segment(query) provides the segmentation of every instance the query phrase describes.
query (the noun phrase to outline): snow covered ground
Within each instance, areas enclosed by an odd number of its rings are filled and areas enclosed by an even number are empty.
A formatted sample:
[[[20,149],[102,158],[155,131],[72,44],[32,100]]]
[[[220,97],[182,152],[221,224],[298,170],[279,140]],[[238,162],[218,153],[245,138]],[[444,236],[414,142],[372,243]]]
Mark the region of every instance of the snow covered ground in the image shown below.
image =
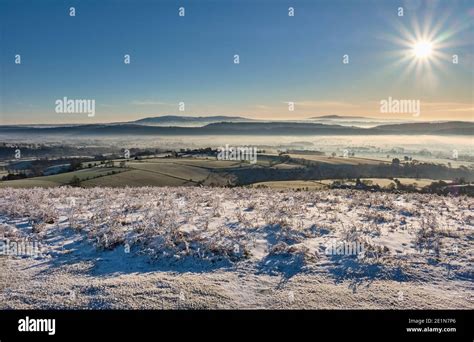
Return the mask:
[[[148,308],[161,309],[196,308],[313,308],[321,309],[384,308],[474,308],[474,273],[473,260],[474,232],[474,201],[467,197],[444,197],[422,194],[392,194],[345,190],[301,191],[243,188],[192,188],[188,187],[96,188],[88,189],[64,187],[47,189],[0,189],[0,308]]]

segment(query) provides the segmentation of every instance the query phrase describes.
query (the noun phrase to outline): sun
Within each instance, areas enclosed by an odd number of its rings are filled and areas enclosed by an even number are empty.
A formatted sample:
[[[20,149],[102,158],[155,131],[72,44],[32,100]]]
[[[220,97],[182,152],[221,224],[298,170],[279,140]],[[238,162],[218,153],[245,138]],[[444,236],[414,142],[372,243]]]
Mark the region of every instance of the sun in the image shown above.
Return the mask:
[[[416,58],[423,59],[429,58],[432,54],[433,49],[433,45],[431,42],[427,41],[419,41],[414,44],[413,49],[414,54]]]
[[[447,20],[448,16],[441,18],[436,17],[432,12],[428,11],[423,17],[413,17],[412,20],[407,22],[398,20],[388,21],[393,27],[393,32],[380,33],[380,37],[387,41],[387,51],[383,52],[392,60],[391,66],[386,68],[387,72],[397,75],[397,82],[401,82],[410,79],[416,87],[429,89],[433,89],[439,85],[439,78],[440,74],[447,75],[449,66],[453,64],[453,48],[464,44],[454,37],[458,34],[466,30],[464,23],[451,23]]]

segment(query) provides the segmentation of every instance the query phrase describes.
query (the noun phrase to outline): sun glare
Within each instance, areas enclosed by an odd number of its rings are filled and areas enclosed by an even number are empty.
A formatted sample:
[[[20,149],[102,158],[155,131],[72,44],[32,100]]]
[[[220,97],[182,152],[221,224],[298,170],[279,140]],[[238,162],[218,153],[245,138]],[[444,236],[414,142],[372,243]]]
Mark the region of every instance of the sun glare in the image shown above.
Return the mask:
[[[398,83],[410,79],[417,88],[433,89],[440,85],[440,74],[447,75],[449,67],[454,64],[454,52],[465,43],[459,40],[457,33],[465,32],[469,22],[463,20],[454,22],[449,20],[451,14],[450,10],[441,16],[435,16],[435,12],[430,10],[421,17],[413,17],[408,21],[392,20],[393,32],[381,33],[380,35],[391,44],[393,50],[387,53],[393,61],[391,67],[386,68],[387,72],[395,74]]]
[[[413,49],[414,51],[415,56],[418,58],[427,58],[431,55],[432,51],[432,43],[431,43],[427,41],[420,41],[415,44]]]

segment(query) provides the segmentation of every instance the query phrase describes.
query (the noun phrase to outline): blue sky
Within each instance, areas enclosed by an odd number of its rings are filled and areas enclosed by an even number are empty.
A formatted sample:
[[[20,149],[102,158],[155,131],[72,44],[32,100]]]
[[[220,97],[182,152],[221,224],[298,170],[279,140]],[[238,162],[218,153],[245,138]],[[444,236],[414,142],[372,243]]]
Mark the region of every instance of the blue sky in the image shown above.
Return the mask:
[[[268,119],[294,119],[327,114],[381,116],[379,102],[389,97],[403,99],[421,99],[422,114],[419,119],[473,119],[473,71],[474,45],[473,32],[474,6],[472,1],[359,1],[355,0],[273,1],[222,0],[164,1],[62,1],[46,0],[42,1],[0,0],[1,49],[0,58],[0,123],[73,123],[124,121],[155,115],[237,115]],[[436,48],[440,58],[427,61],[419,70],[413,67],[415,57],[407,59],[400,57],[408,48],[399,42],[415,32],[418,25],[436,33],[435,38],[447,36]],[[96,103],[96,116],[92,118],[82,114],[59,114],[55,112],[55,100],[65,97],[76,99],[94,99]],[[131,65],[123,64],[123,54],[131,54]],[[459,64],[453,64],[449,58],[453,54],[459,55]],[[288,111],[287,101],[295,102],[295,112]],[[185,102],[186,112],[178,112],[179,101]],[[178,17],[178,9],[185,6],[186,17]],[[76,7],[76,17],[69,17],[70,6]],[[295,17],[288,17],[289,6],[295,7]],[[21,54],[21,65],[14,63],[15,54]],[[343,54],[349,54],[349,64],[342,64]],[[234,54],[240,55],[240,64],[233,64]],[[399,17],[396,11],[402,5],[405,16]],[[431,26],[425,23],[431,18]]]

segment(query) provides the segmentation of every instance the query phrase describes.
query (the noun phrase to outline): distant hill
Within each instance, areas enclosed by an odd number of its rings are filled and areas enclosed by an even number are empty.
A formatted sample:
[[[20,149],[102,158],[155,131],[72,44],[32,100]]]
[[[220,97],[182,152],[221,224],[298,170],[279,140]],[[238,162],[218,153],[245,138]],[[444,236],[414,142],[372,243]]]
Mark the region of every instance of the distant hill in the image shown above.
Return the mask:
[[[374,128],[386,134],[403,134],[404,131],[408,134],[422,134],[445,135],[474,135],[474,122],[453,121],[448,122],[429,122],[413,123],[395,124],[381,125]]]
[[[331,124],[300,122],[218,122],[199,127],[177,127],[145,125],[128,123],[124,124],[96,124],[71,126],[39,127],[17,126],[0,126],[0,134],[10,134],[17,135],[21,134],[30,135],[36,134],[41,135],[49,134],[64,135],[92,135],[96,136],[105,135],[231,135],[272,135],[276,136],[285,135],[365,135],[468,135],[474,135],[474,122],[412,123],[381,125],[369,128],[353,127]]]
[[[350,116],[332,115],[326,115],[322,116],[310,117],[309,120],[372,120],[374,119],[360,116]]]
[[[336,124],[346,126],[353,126],[363,128],[371,128],[379,125],[392,124],[397,124],[413,122],[412,120],[406,120],[387,118],[375,118],[359,116],[353,116],[331,115],[326,115],[322,116],[312,117],[305,120],[308,122],[320,123],[329,124]]]
[[[146,125],[169,126],[189,126],[204,125],[212,123],[221,122],[252,122],[257,120],[255,120],[237,116],[210,116],[202,117],[204,116],[197,117],[187,116],[167,115],[165,116],[149,117],[130,122],[129,123],[135,124]]]

